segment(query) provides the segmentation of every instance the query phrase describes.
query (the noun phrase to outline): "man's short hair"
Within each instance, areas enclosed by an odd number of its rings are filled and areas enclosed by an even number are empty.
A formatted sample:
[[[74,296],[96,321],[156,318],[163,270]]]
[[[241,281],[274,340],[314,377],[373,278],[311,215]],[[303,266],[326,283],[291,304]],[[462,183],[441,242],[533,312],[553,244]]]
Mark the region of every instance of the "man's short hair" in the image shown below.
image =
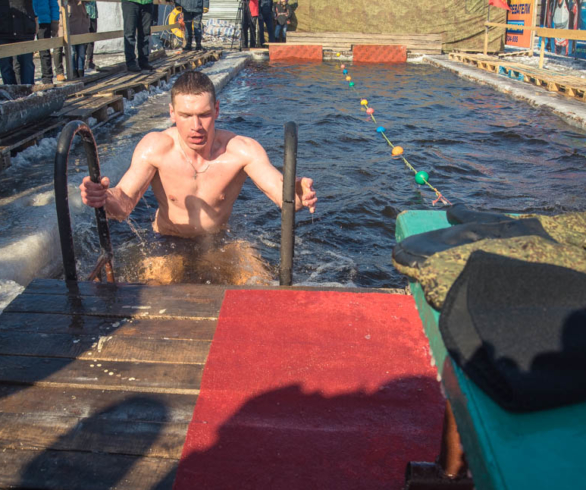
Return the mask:
[[[171,101],[174,106],[176,96],[181,94],[186,95],[198,95],[204,93],[211,93],[213,105],[216,103],[216,97],[215,88],[210,78],[202,72],[190,70],[182,74],[175,82],[171,90]]]

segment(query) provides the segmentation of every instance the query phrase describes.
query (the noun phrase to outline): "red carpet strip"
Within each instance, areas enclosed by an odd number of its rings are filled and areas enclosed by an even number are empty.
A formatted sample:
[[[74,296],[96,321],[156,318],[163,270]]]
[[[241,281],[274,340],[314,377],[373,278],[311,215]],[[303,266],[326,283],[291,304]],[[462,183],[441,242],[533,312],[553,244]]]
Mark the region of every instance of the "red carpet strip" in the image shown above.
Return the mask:
[[[412,297],[377,293],[294,291],[227,291],[201,385],[201,391],[187,435],[174,489],[402,489],[407,461],[434,461],[439,449],[444,402],[430,360],[428,344]]]

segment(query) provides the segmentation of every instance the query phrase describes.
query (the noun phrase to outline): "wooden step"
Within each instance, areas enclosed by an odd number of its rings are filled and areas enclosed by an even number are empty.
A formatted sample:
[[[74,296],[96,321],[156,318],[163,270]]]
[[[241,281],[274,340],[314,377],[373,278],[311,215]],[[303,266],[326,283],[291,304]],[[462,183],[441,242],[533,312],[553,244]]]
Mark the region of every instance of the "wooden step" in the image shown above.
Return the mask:
[[[98,122],[91,127],[94,129],[104,124],[110,120],[123,114],[124,108],[123,97],[120,95],[111,96],[91,95],[87,95],[82,97],[75,97],[67,100],[62,109],[53,115],[54,118],[65,118],[69,120],[75,120],[80,119],[88,124],[90,118],[94,118]]]

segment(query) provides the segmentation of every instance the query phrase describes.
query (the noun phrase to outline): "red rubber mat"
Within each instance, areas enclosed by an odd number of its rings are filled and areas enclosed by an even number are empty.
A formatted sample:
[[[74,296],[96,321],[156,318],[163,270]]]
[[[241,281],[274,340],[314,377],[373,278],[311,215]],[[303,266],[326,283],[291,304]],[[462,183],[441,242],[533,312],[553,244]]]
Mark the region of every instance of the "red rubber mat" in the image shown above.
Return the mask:
[[[406,46],[400,45],[353,45],[353,62],[360,63],[406,63],[407,59],[407,53]]]
[[[322,62],[323,58],[323,51],[321,45],[275,45],[271,44],[269,47],[269,57],[270,61],[283,60],[300,60]]]
[[[433,461],[439,450],[444,402],[436,379],[436,370],[430,364],[429,347],[412,297],[377,293],[361,293],[261,290],[232,290],[226,292],[217,328],[202,379],[201,390],[187,436],[173,489],[402,489],[407,461]]]

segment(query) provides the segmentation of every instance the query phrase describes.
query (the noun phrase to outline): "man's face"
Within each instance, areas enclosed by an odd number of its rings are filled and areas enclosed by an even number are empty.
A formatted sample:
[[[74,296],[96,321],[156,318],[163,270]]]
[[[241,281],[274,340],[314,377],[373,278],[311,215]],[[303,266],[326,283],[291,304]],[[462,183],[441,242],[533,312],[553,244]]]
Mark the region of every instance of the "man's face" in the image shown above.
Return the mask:
[[[173,104],[170,104],[170,113],[171,121],[176,124],[177,129],[181,138],[187,145],[190,148],[197,151],[203,149],[208,141],[209,135],[213,134],[215,123],[219,113],[219,101],[213,103],[211,94],[206,93],[196,95],[186,94],[180,94],[176,96]]]

